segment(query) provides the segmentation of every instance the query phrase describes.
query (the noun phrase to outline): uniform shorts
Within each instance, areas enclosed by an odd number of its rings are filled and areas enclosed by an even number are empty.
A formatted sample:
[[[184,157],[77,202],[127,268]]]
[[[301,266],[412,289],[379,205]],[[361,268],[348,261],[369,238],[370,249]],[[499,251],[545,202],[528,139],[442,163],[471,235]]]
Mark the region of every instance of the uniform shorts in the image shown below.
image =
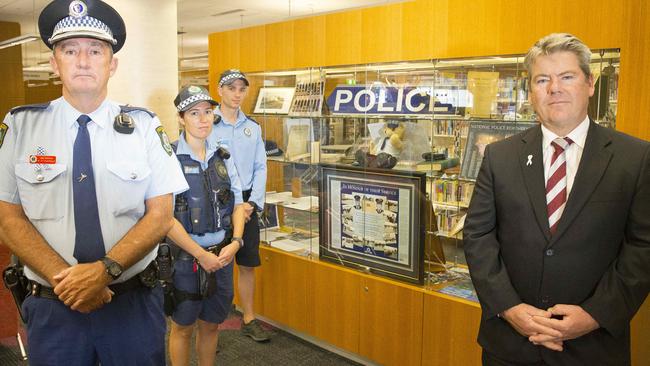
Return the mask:
[[[254,211],[251,215],[250,219],[246,224],[244,228],[243,240],[244,242],[244,247],[239,250],[236,254],[236,261],[238,265],[250,267],[258,267],[261,263],[259,254],[260,232],[258,212]]]
[[[182,326],[186,326],[194,324],[197,319],[216,324],[222,323],[227,317],[231,308],[234,294],[233,291],[233,265],[232,261],[229,265],[211,274],[216,277],[217,286],[217,290],[213,295],[206,299],[202,300],[185,300],[177,304],[172,316],[173,321]],[[199,292],[198,285],[198,274],[194,270],[194,262],[190,259],[177,259],[174,264],[174,287],[180,290],[190,293],[195,294]]]

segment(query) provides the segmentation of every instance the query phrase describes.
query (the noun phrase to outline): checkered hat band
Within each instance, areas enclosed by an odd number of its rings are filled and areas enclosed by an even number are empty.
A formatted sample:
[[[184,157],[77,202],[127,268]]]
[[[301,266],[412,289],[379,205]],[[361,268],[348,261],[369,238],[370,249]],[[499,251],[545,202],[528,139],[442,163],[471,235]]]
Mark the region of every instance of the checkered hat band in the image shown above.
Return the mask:
[[[69,16],[58,22],[54,29],[51,37],[48,41],[51,43],[67,35],[67,33],[80,34],[87,33],[110,42],[114,45],[118,43],[114,38],[112,32],[106,24],[95,18],[89,16],[85,16],[80,18],[71,17]]]
[[[232,81],[238,79],[246,79],[244,75],[240,73],[234,73],[229,75],[228,75],[221,79],[219,83],[219,87],[224,86],[222,85],[227,84]]]
[[[195,94],[181,102],[177,107],[177,111],[179,112],[184,110],[185,108],[193,103],[201,101],[211,101],[212,99],[209,95],[203,94]]]

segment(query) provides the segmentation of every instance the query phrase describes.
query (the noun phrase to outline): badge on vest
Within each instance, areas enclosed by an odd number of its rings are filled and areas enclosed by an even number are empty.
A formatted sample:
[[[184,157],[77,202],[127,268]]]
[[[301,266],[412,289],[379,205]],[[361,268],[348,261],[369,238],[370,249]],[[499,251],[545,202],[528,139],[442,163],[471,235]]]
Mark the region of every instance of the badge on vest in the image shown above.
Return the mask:
[[[249,137],[253,134],[252,133],[251,129],[247,127],[247,128],[244,129],[244,134]]]
[[[169,156],[171,156],[173,151],[167,135],[164,130],[165,129],[161,126],[156,127],[156,131],[160,139],[162,147]]]
[[[224,163],[222,162],[215,162],[215,165],[217,173],[222,179],[226,179],[228,176],[227,170]]]
[[[5,123],[1,122],[0,123],[0,148],[2,147],[4,140],[5,137],[8,131],[8,127]]]

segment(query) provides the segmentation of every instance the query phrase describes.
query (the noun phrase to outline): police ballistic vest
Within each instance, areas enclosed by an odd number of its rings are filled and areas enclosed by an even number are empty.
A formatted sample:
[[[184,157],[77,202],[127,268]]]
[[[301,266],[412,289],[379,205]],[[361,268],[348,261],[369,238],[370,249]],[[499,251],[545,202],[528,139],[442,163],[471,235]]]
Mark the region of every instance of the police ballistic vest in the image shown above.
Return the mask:
[[[207,169],[203,170],[200,163],[195,161],[187,154],[177,154],[178,159],[182,166],[183,172],[189,186],[189,190],[176,196],[174,216],[180,222],[189,234],[202,234],[224,230],[231,230],[231,216],[234,209],[234,195],[231,189],[231,182],[224,161],[219,154],[215,153],[208,163]],[[176,152],[177,142],[171,144]]]

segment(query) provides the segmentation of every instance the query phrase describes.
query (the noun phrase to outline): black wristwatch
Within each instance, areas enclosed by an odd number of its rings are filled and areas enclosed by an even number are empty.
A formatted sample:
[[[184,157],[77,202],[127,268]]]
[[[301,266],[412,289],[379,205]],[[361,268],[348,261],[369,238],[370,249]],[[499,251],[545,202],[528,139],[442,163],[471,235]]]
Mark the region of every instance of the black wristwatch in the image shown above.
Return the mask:
[[[240,237],[234,237],[233,236],[232,241],[235,241],[239,243],[239,247],[240,249],[244,247],[244,242],[242,238]]]
[[[123,269],[121,265],[115,261],[110,258],[106,257],[102,257],[101,261],[104,265],[106,268],[106,273],[110,276],[111,276],[113,280],[115,280],[121,276],[123,272]]]

